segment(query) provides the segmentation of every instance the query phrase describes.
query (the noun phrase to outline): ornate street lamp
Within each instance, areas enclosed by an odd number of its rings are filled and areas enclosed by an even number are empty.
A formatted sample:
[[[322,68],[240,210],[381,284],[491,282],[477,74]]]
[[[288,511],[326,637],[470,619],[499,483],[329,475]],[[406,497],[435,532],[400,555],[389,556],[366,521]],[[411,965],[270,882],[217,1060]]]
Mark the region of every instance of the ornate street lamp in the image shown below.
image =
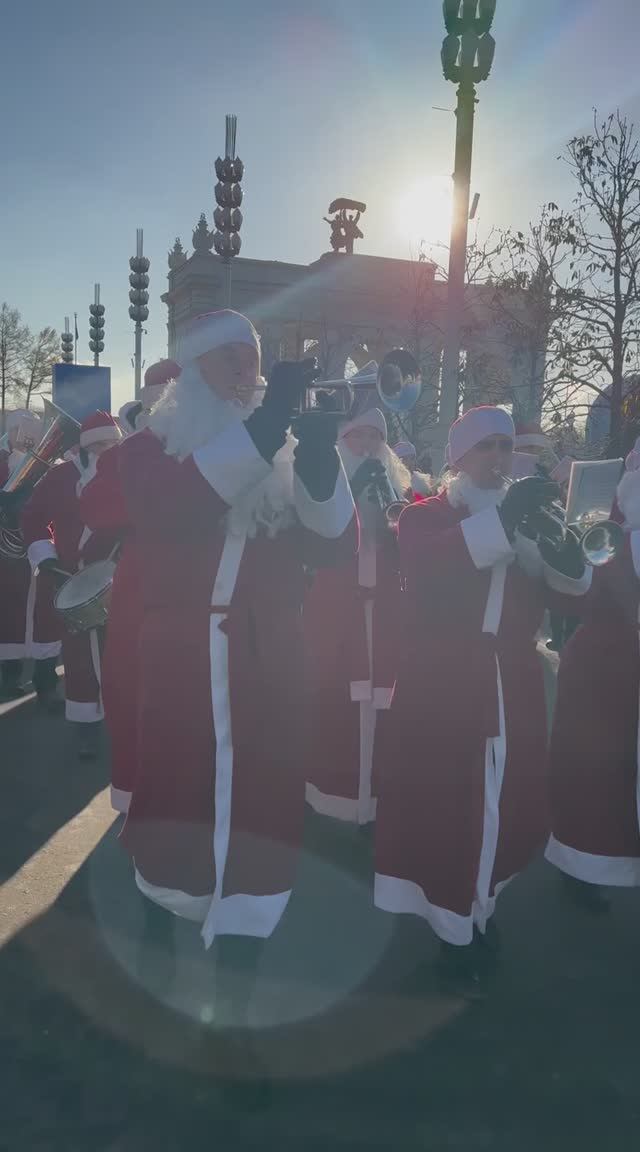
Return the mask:
[[[465,279],[474,117],[476,98],[475,84],[488,78],[495,50],[495,42],[490,33],[497,0],[444,0],[443,11],[447,35],[443,41],[441,56],[444,78],[457,84],[455,163],[453,177],[454,191],[449,263],[447,305],[440,402],[440,424],[446,428],[458,414],[461,334],[464,311]]]
[[[148,304],[149,296],[148,292],[150,260],[143,255],[143,229],[139,228],[136,232],[136,256],[131,258],[129,262],[130,271],[129,282],[130,286],[129,297],[130,302],[129,311],[129,316],[135,323],[134,380],[136,402],[140,399],[142,364],[142,342],[143,324],[148,318],[149,313]]]
[[[90,335],[89,345],[90,349],[94,354],[94,366],[99,366],[99,355],[104,349],[104,331],[105,321],[104,316],[105,310],[104,306],[100,302],[100,283],[94,284],[94,302],[90,307],[90,317],[89,321]]]
[[[65,317],[65,329],[60,338],[61,342],[61,358],[63,363],[73,363],[74,357],[74,336],[70,330],[70,324],[69,317]]]
[[[230,307],[231,289],[231,259],[240,253],[241,246],[240,229],[243,219],[240,207],[243,197],[241,182],[244,172],[243,162],[236,156],[236,141],[237,119],[236,115],[226,115],[225,156],[216,158],[215,169],[218,180],[215,189],[216,208],[214,212],[214,221],[216,228],[214,239],[215,250],[224,262],[225,274],[225,307]]]

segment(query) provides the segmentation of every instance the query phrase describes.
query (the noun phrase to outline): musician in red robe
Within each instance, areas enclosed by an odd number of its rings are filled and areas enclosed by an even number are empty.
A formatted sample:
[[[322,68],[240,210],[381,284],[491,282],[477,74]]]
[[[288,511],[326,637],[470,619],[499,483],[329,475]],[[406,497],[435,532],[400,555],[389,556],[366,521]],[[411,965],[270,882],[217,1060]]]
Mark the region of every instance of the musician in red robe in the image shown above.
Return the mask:
[[[23,661],[30,658],[34,660],[33,683],[39,703],[46,711],[56,711],[63,706],[57,695],[56,663],[60,652],[60,624],[53,607],[54,583],[50,575],[45,573],[39,576],[32,572],[27,558],[8,559],[0,554],[0,662],[2,666],[2,695],[6,700],[22,696],[25,690],[22,683]],[[43,434],[42,421],[30,411],[8,413],[6,421],[10,451],[0,451],[0,490],[24,458],[25,452],[37,445]]]
[[[142,614],[137,533],[128,521],[128,513],[124,510],[116,448],[102,460],[99,473],[86,488],[83,497],[83,514],[88,525],[100,535],[120,536],[119,558],[114,576],[102,664],[102,696],[111,754],[111,804],[116,811],[124,813],[129,807],[137,763],[137,733],[139,676],[138,663],[139,641]],[[175,361],[164,359],[146,369],[140,400],[124,406],[117,417],[126,437],[141,431],[150,410],[159,400],[166,386],[180,375],[181,368]]]
[[[410,475],[410,487],[408,498],[412,500],[420,501],[435,494],[435,487],[432,476],[418,469],[418,460],[416,448],[410,441],[402,440],[394,445],[393,452],[400,459]]]
[[[78,450],[67,454],[67,459],[51,468],[35,487],[21,514],[21,531],[28,550],[27,555],[33,572],[48,572],[58,586],[65,580],[64,573],[73,574],[89,562],[104,558],[110,549],[86,527],[81,516],[78,489],[95,473],[96,463],[101,454],[121,438],[117,424],[108,412],[94,412],[82,422]],[[78,753],[82,759],[92,759],[97,755],[101,721],[103,717],[100,686],[100,636],[93,630],[71,634],[62,624],[62,652],[65,671],[65,718],[76,726]]]
[[[439,495],[405,509],[399,523],[400,566],[406,587],[406,638],[388,730],[375,751],[380,764],[375,867],[375,904],[386,911],[411,913],[425,919],[442,941],[439,970],[444,983],[474,994],[482,973],[477,948],[457,947],[482,942],[500,889],[526,866],[545,841],[547,832],[547,733],[542,669],[535,640],[550,593],[581,594],[587,589],[591,570],[585,571],[574,539],[556,549],[522,534],[539,535],[540,508],[556,488],[539,476],[504,485],[510,467],[514,433],[511,417],[498,407],[470,409],[451,426],[448,449],[452,477]]]
[[[384,501],[402,501],[410,486],[409,472],[387,445],[387,425],[382,411],[373,407],[343,426],[338,447],[357,507],[360,527],[359,553],[348,566],[311,573],[303,611],[307,689],[307,737],[306,741],[307,801],[317,813],[364,825],[375,819],[376,791],[372,774],[374,747],[380,712],[390,709],[395,679],[400,603],[399,562],[395,527],[388,523],[380,503],[378,479],[385,479]]]
[[[638,706],[640,687],[639,627],[640,623],[640,441],[627,458],[626,471],[618,487],[617,501],[625,531],[623,546],[615,559],[595,572],[592,590],[584,602],[581,622],[562,650],[550,751],[552,832],[545,857],[575,883],[570,886],[576,900],[593,911],[601,911],[606,903],[602,886],[640,886],[640,799]]]
[[[289,901],[302,832],[304,802],[301,608],[305,565],[334,562],[355,549],[357,534],[352,497],[336,451],[334,418],[301,423],[297,446],[287,433],[295,403],[310,377],[309,364],[276,364],[262,403],[255,408],[260,359],[258,337],[247,318],[225,310],[195,320],[181,346],[182,374],[153,409],[143,433],[130,437],[99,461],[97,476],[117,458],[121,530],[135,532],[138,543],[142,600],[139,664],[138,761],[133,794],[122,838],[134,861],[137,886],[153,903],[200,924],[205,946],[220,936],[268,937],[276,927]],[[94,501],[91,521],[99,515]]]

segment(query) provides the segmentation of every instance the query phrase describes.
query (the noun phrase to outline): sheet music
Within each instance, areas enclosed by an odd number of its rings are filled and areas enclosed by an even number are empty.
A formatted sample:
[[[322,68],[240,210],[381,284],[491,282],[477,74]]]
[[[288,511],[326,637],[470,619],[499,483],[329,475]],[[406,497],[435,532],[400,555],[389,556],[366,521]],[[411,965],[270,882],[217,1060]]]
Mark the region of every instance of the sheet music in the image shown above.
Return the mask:
[[[569,524],[574,524],[587,515],[600,519],[606,519],[610,516],[616,493],[616,489],[623,470],[623,459],[597,461],[577,461],[572,463],[565,520]]]

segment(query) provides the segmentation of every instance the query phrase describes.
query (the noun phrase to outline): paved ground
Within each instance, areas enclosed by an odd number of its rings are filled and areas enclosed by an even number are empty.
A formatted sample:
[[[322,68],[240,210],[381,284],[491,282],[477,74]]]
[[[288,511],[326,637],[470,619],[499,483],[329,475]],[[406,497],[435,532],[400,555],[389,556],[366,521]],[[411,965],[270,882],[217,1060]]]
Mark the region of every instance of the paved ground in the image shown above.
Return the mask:
[[[63,722],[40,716],[30,701],[0,710],[0,749],[4,795],[0,820],[0,1045],[0,1149],[4,1152],[233,1152],[261,1148],[330,1152],[334,1149],[522,1152],[590,1150],[637,1152],[640,1140],[640,893],[617,892],[607,919],[593,919],[570,906],[554,873],[541,861],[502,896],[498,914],[505,945],[493,990],[487,1002],[472,1006],[438,997],[428,971],[434,945],[426,928],[411,921],[396,922],[370,907],[370,838],[311,818],[296,896],[264,961],[249,1034],[229,1033],[217,1019],[211,959],[200,951],[196,930],[180,925],[176,980],[161,963],[142,961],[143,920],[106,797],[106,763],[88,769],[75,762]]]

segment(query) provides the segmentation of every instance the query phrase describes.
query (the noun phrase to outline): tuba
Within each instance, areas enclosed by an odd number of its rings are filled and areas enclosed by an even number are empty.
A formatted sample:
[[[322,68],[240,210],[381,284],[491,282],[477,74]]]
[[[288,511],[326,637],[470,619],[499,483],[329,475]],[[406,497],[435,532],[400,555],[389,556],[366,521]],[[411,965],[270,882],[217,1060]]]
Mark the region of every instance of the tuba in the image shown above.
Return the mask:
[[[2,508],[2,494],[14,495],[19,494],[27,495],[52,466],[79,440],[80,424],[50,401],[44,398],[44,419],[47,424],[46,430],[39,443],[34,449],[28,449],[21,463],[14,469],[0,493],[0,555],[7,559],[24,559],[26,551],[20,530],[13,521],[10,510]]]

